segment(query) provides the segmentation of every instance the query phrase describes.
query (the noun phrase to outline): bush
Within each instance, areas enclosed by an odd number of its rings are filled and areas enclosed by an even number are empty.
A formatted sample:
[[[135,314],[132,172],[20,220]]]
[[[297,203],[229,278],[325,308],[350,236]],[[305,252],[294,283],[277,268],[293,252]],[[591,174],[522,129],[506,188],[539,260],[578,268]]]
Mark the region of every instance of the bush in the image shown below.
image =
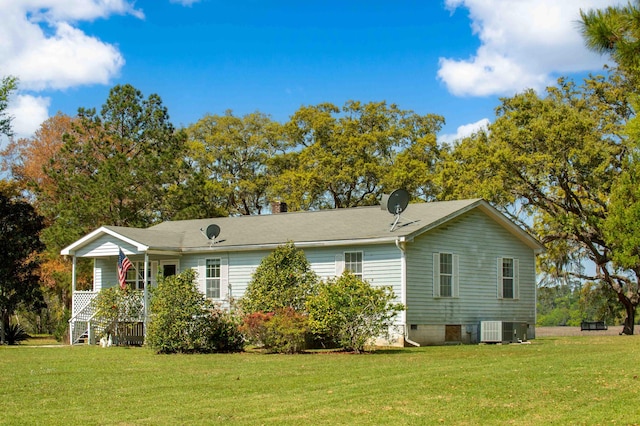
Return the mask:
[[[238,328],[238,322],[233,315],[222,311],[211,304],[197,288],[195,271],[189,269],[178,275],[160,279],[157,287],[151,291],[150,312],[151,316],[148,326],[146,343],[159,353],[200,353],[241,351],[244,344],[243,338]]]
[[[242,334],[239,328],[240,324],[237,316],[217,308],[213,308],[199,319],[196,329],[200,335],[200,341],[196,341],[196,346],[200,348],[198,352],[238,352],[243,350],[245,342]]]
[[[312,332],[333,337],[344,349],[358,353],[364,351],[365,345],[377,337],[389,337],[389,329],[396,314],[404,309],[403,305],[392,302],[395,297],[390,287],[373,287],[367,282],[360,279],[349,272],[345,273],[337,279],[329,280],[318,287],[317,294],[309,297],[306,305],[309,316],[309,324]]]
[[[245,316],[242,329],[250,342],[263,347],[270,352],[291,354],[301,352],[306,348],[307,336],[309,332],[307,317],[303,314],[297,312],[291,307],[279,309],[272,313],[257,312]]]
[[[5,329],[5,341],[10,345],[15,345],[21,342],[26,340],[31,337],[20,324],[6,324]]]
[[[265,346],[268,339],[266,323],[273,317],[274,313],[272,312],[266,313],[259,311],[260,312],[255,312],[245,315],[243,319],[243,323],[240,328],[247,341],[257,346]]]
[[[316,274],[312,271],[311,267],[302,250],[297,250],[292,242],[278,248],[263,259],[253,275],[246,292],[241,302],[241,307],[245,313],[262,312],[274,312],[279,308],[291,307],[297,311],[303,311],[306,299],[313,291],[319,280]]]
[[[106,322],[106,328],[96,337],[101,338],[111,334],[115,336],[118,334],[118,323],[125,322],[137,322],[144,321],[144,313],[143,292],[126,287],[123,289],[117,286],[101,290],[92,302],[96,308],[96,314]]]

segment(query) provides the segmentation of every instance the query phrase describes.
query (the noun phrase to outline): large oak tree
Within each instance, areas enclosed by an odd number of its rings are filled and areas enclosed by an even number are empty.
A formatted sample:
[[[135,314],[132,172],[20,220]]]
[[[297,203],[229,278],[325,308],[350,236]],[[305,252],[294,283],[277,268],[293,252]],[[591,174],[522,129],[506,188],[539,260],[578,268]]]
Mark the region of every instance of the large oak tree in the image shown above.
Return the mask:
[[[640,264],[624,269],[614,261],[618,247],[605,233],[605,224],[613,209],[620,208],[611,204],[612,184],[623,174],[631,144],[625,133],[625,123],[634,113],[627,99],[629,87],[619,75],[613,74],[610,79],[590,78],[579,88],[569,81],[559,80],[559,87],[549,87],[544,98],[531,90],[503,100],[497,111],[497,118],[486,132],[481,132],[457,144],[442,165],[441,183],[447,197],[484,196],[537,236],[547,246],[547,252],[541,259],[541,270],[557,275],[566,274],[580,279],[605,283],[614,291],[627,313],[623,333],[633,334],[635,313],[640,297],[639,278]]]

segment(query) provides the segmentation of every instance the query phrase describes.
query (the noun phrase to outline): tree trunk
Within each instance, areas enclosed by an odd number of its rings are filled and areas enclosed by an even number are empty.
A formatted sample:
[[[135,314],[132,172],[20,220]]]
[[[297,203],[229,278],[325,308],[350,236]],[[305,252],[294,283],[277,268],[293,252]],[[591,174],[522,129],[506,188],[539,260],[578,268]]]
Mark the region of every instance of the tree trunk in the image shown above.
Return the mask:
[[[6,323],[8,326],[8,319],[9,321],[8,313],[5,309],[1,309],[3,310],[0,310],[0,345],[2,345],[6,343],[6,337],[5,333],[6,327]]]
[[[634,335],[634,324],[635,320],[636,306],[633,302],[623,295],[618,294],[619,299],[625,308],[626,314],[627,315],[625,319],[623,329],[620,334],[630,335]]]

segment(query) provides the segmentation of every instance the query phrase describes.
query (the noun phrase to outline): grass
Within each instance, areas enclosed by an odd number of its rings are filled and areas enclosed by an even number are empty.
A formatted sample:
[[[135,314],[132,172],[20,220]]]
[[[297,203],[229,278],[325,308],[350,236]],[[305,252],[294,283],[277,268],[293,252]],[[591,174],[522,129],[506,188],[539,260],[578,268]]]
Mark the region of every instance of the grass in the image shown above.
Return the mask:
[[[121,425],[206,424],[224,423],[254,425],[261,424],[297,425],[302,424],[467,424],[640,424],[640,336],[584,336],[575,337],[541,338],[528,345],[490,345],[431,347],[381,350],[365,355],[322,353],[287,356],[250,353],[201,355],[156,355],[146,348],[54,347],[0,347],[0,389],[3,411],[0,418],[1,424],[117,424]]]

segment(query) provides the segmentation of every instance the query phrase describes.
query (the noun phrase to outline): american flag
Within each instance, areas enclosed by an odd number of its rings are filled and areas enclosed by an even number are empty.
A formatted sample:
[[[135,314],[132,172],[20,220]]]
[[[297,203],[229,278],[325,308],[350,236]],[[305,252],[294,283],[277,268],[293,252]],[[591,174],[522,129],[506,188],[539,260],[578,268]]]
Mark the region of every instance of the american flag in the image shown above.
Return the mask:
[[[126,286],[126,277],[127,271],[132,265],[130,261],[119,247],[118,268],[118,273],[119,285],[123,290]]]

